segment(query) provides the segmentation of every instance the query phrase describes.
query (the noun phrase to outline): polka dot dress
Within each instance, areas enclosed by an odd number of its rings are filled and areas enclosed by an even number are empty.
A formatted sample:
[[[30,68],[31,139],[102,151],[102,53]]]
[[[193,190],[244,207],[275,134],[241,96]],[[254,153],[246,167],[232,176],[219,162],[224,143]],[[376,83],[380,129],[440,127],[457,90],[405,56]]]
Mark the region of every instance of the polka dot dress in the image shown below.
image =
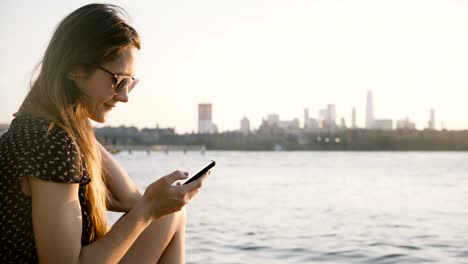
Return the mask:
[[[89,240],[91,225],[85,200],[85,186],[91,181],[83,163],[78,166],[78,153],[76,145],[65,131],[56,125],[49,129],[51,122],[47,120],[29,115],[20,115],[13,120],[9,129],[0,139],[0,259],[0,263],[38,263],[32,223],[31,197],[22,192],[20,181],[22,177],[31,176],[45,181],[69,184],[79,183],[79,199],[81,206],[83,223],[82,230],[82,245],[86,245]]]

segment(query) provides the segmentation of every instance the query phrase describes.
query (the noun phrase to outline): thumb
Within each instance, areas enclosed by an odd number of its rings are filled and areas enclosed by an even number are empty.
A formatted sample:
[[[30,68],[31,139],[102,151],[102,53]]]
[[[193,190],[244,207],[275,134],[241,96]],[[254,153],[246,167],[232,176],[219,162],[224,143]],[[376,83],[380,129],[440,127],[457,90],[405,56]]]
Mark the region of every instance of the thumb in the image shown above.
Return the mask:
[[[181,171],[175,171],[170,174],[164,177],[165,178],[165,182],[170,185],[176,181],[178,180],[182,180],[187,178],[188,173],[185,173]]]

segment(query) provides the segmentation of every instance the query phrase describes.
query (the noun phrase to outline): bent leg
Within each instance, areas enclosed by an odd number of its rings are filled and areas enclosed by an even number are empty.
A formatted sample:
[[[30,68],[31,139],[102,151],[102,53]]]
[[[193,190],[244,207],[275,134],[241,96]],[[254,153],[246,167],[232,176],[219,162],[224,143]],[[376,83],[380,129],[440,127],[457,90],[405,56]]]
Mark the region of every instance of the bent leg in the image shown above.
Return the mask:
[[[159,219],[152,222],[138,238],[129,250],[124,256],[120,263],[164,263],[185,263],[185,235],[186,215],[185,208],[178,212],[167,215]]]
[[[184,227],[180,230],[176,232],[163,254],[160,258],[158,264],[164,264],[181,263],[185,263],[185,224]]]

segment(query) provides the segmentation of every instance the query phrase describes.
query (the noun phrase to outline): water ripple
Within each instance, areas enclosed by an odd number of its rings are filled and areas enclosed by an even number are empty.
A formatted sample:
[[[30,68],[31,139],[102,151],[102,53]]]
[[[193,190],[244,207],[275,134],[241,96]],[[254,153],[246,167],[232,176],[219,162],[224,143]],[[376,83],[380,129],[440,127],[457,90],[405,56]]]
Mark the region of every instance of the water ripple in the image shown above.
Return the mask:
[[[416,246],[406,245],[396,245],[388,243],[385,243],[377,242],[375,243],[368,244],[365,246],[374,247],[378,247],[385,246],[399,248],[409,250],[421,250],[422,248]]]
[[[266,249],[270,249],[269,247],[261,246],[242,246],[238,247],[238,248],[244,251],[254,251]]]
[[[271,249],[270,247],[266,246],[257,245],[257,244],[251,242],[247,242],[249,243],[246,243],[238,245],[227,245],[226,247],[235,249],[243,251],[256,251],[267,250]]]
[[[403,258],[407,256],[408,255],[402,254],[387,254],[385,255],[373,258],[372,258],[366,262],[369,263],[398,263],[394,261],[402,260],[400,259]]]

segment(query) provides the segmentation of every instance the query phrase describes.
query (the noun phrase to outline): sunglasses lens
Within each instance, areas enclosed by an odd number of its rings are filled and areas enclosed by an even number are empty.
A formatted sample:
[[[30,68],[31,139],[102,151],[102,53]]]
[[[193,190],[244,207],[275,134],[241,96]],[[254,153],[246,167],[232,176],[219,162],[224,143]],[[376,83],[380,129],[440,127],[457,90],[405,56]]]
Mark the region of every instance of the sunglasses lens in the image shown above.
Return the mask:
[[[116,87],[115,92],[118,93],[122,92],[129,84],[131,80],[130,78],[125,78],[123,79],[118,83]]]
[[[129,94],[131,90],[136,86],[139,81],[138,79],[133,79],[133,81],[128,88],[128,92]]]

